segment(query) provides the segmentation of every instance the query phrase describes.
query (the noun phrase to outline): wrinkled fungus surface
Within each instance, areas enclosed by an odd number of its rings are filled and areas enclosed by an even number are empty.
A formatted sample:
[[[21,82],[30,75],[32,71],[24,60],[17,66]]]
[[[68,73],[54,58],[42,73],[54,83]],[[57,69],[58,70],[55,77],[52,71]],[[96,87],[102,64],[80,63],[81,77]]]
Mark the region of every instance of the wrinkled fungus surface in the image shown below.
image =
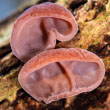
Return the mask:
[[[56,4],[47,2],[42,4],[33,6],[25,11],[21,16],[19,16],[14,25],[12,34],[11,39],[11,47],[14,54],[16,56],[22,61],[25,62],[37,54],[38,54],[47,49],[50,49],[55,48],[56,43],[56,39],[60,41],[66,41],[72,39],[76,34],[78,30],[78,26],[74,18],[74,17],[68,10],[61,6]]]
[[[26,63],[20,72],[19,77],[20,78],[18,78],[21,85],[24,89],[28,93],[37,100],[39,101],[43,100],[46,103],[50,103],[50,102],[58,100],[62,98],[65,98],[79,94],[83,92],[87,92],[92,90],[96,88],[102,82],[105,72],[104,65],[102,61],[99,57],[92,53],[85,50],[76,48],[74,50],[73,48],[67,49],[59,48],[61,49],[57,49],[47,50],[38,55],[34,57]]]

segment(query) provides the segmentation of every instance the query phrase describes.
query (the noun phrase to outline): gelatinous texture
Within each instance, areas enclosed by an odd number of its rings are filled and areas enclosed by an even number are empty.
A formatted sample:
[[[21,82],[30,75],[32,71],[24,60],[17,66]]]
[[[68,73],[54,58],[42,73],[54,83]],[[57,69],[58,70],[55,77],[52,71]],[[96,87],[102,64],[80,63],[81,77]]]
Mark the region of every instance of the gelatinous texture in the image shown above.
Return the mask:
[[[11,47],[14,54],[16,56],[21,60],[24,62],[28,61],[29,59],[43,51],[47,49],[50,49],[55,48],[56,43],[56,39],[60,41],[65,41],[69,40],[73,38],[77,32],[78,28],[78,26],[73,16],[68,10],[61,6],[54,3],[50,3],[49,2],[33,6],[24,12],[16,21],[14,25],[12,34],[11,39]]]
[[[102,61],[99,57],[92,53],[82,49],[76,49],[78,48],[72,49],[73,48],[67,49],[66,49],[60,48],[62,49],[57,49],[47,50],[44,52],[34,57],[24,65],[24,66],[20,72],[18,79],[21,85],[24,89],[28,93],[37,100],[42,100],[46,103],[50,103],[50,102],[58,100],[62,98],[65,98],[76,95],[83,92],[87,92],[92,90],[96,88],[102,82],[105,72],[104,65]]]

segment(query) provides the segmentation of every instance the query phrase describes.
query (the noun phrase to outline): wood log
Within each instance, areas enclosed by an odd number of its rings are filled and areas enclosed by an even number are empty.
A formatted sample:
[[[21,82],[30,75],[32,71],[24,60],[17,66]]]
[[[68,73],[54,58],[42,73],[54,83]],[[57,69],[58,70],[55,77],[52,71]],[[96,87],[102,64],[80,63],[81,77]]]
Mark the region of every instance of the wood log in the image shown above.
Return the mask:
[[[2,21],[0,23],[0,110],[58,110],[110,110],[110,0],[57,0],[40,0],[35,3],[34,4],[37,4],[49,1],[50,2],[55,2],[69,9],[73,14],[78,22],[79,28],[78,34],[70,41],[64,42],[57,42],[56,48],[77,48],[82,48],[92,52],[98,55],[104,62],[106,70],[106,74],[103,81],[99,87],[92,91],[88,93],[83,93],[79,95],[65,99],[62,99],[58,101],[54,102],[51,103],[47,105],[42,102],[35,101],[32,97],[27,94],[20,86],[17,79],[19,72],[22,67],[24,63],[23,63],[14,56],[11,51],[9,40],[14,22],[16,19],[24,10],[33,5],[33,4],[30,5],[22,7],[23,8],[19,10],[14,13]]]

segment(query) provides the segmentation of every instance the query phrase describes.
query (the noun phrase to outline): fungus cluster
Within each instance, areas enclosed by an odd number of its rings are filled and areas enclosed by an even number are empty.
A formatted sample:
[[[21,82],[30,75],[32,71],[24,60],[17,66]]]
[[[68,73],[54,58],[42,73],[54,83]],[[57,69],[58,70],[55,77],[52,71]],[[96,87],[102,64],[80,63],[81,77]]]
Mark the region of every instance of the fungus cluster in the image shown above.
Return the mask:
[[[22,88],[29,94],[34,98],[39,101],[43,101],[48,104],[50,102],[59,100],[59,99],[77,95],[83,92],[87,92],[92,90],[99,86],[102,81],[104,77],[105,71],[104,65],[101,59],[96,55],[95,54],[79,48],[70,48],[68,49],[64,48],[54,49],[56,44],[56,40],[63,41],[71,40],[76,34],[78,30],[78,26],[73,16],[68,10],[61,6],[53,3],[44,3],[42,4],[33,6],[24,12],[16,21],[13,28],[11,39],[11,47],[14,55],[21,60],[21,61],[26,62],[22,69],[21,70],[18,76],[18,80]]]

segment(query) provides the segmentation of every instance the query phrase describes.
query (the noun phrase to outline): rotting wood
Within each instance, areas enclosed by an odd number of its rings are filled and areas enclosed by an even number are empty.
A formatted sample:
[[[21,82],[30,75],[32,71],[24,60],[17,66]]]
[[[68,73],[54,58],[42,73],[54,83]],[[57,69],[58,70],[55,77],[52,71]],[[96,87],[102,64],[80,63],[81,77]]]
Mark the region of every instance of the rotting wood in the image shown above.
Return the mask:
[[[13,23],[18,15],[26,9],[27,7],[23,8],[22,10],[17,12],[12,16],[10,16],[6,19],[0,23],[0,110],[31,110],[35,109],[42,110],[57,110],[55,109],[62,110],[110,110],[110,79],[110,25],[110,0],[88,0],[86,3],[86,0],[79,0],[79,2],[76,0],[45,0],[46,1],[55,2],[59,4],[63,5],[71,11],[75,16],[78,22],[79,26],[79,31],[77,35],[70,41],[66,42],[58,42],[56,48],[62,48],[60,47],[68,48],[72,48],[77,47],[86,49],[93,52],[99,56],[104,61],[106,69],[106,74],[102,83],[98,88],[91,92],[87,93],[83,93],[77,96],[66,99],[61,100],[47,105],[41,102],[36,101],[31,97],[20,87],[18,82],[17,80],[17,76],[23,64],[23,63],[18,60],[11,52],[11,50],[9,42],[9,37],[12,30]],[[43,3],[45,1],[44,0],[40,0],[39,3]],[[73,3],[77,3],[77,10]]]

